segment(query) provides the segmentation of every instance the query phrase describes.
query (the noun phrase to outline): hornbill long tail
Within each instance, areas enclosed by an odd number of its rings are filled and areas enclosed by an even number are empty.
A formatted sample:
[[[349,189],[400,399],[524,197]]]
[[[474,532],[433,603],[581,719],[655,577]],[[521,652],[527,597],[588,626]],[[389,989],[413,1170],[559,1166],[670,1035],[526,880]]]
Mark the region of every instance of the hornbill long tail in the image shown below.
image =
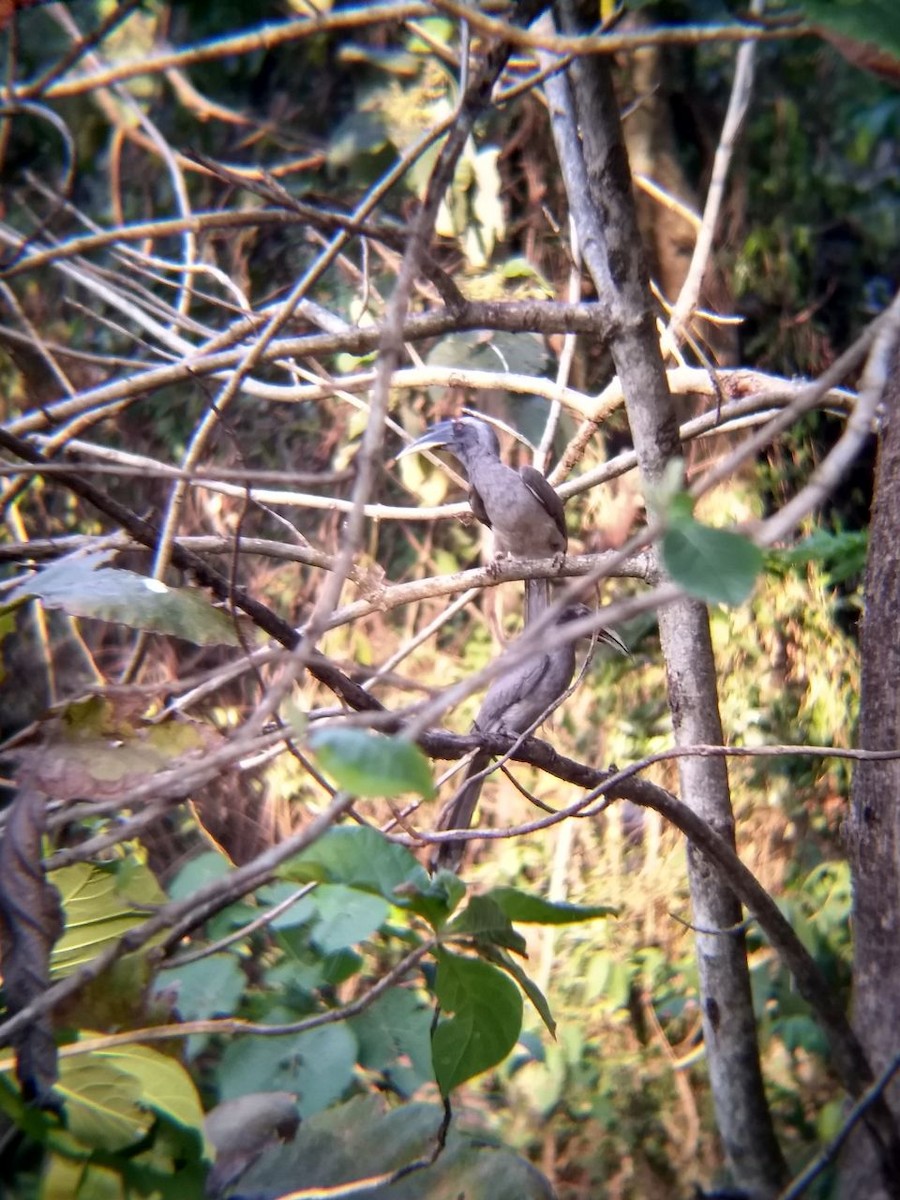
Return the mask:
[[[470,505],[477,519],[493,531],[496,556],[507,555],[520,558],[559,558],[565,554],[567,541],[563,504],[555,490],[537,470],[529,466],[517,471],[501,462],[499,443],[493,427],[469,415],[437,423],[405,448],[398,457],[411,452],[436,447],[445,447],[460,461],[468,476]],[[549,579],[526,580],[525,599],[525,624],[529,624],[548,607],[550,600]]]
[[[571,642],[528,658],[492,682],[473,726],[473,732],[520,735],[548,713],[562,697],[572,680],[576,662],[575,642]],[[484,780],[481,775],[489,765],[492,755],[478,750],[467,768],[462,785],[440,814],[437,824],[439,830],[466,830],[471,825]],[[466,839],[445,841],[437,845],[431,859],[432,869],[458,870],[466,849]],[[590,615],[591,610],[581,603],[563,608],[556,626]],[[597,637],[627,654],[627,649],[615,634],[604,628],[597,631]]]

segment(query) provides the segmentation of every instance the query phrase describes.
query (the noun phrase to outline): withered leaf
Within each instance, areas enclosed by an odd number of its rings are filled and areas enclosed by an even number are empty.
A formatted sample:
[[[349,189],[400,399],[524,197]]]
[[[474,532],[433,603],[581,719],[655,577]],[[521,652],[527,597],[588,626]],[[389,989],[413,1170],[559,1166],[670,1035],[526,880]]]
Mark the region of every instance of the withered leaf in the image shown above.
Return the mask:
[[[45,724],[40,742],[19,748],[16,753],[19,760],[18,779],[58,800],[87,799],[127,799],[135,788],[145,783],[156,774],[207,754],[220,742],[212,727],[173,718],[157,724],[144,721],[107,697],[93,696],[70,704],[59,718]]]

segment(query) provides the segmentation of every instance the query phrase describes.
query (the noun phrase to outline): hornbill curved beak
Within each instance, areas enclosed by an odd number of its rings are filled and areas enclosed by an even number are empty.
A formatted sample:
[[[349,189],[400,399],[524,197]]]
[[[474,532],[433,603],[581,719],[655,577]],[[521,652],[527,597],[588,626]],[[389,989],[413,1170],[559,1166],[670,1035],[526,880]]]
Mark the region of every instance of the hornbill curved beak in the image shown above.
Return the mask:
[[[598,643],[605,644],[618,651],[625,656],[631,658],[631,654],[627,646],[614,631],[604,626],[600,626],[591,633],[587,633],[584,637],[594,637]],[[559,626],[570,622],[594,615],[598,611],[581,602],[576,602],[566,606],[561,613],[558,620]]]
[[[606,644],[628,658],[632,658],[631,653],[624,641],[613,631],[605,627],[601,627],[596,632],[596,636],[598,643]]]
[[[420,436],[408,444],[395,456],[397,460],[411,453],[445,446],[453,444],[456,439],[455,419],[447,419],[430,427]]]

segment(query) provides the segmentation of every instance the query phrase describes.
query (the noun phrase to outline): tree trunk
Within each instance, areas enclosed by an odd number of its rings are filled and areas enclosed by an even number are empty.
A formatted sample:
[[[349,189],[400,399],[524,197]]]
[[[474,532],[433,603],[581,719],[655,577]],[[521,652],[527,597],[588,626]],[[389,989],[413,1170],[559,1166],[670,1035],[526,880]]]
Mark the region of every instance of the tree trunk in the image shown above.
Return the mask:
[[[554,133],[584,260],[600,295],[611,302],[622,328],[609,346],[623,387],[629,423],[645,489],[659,482],[667,464],[680,453],[675,413],[662,362],[638,229],[627,156],[607,58],[575,58],[566,77],[546,81]],[[698,852],[689,852],[689,874],[695,924],[706,1052],[718,1127],[735,1180],[748,1195],[763,1198],[775,1195],[788,1176],[764,1093],[743,935],[735,930],[743,918],[740,904]],[[659,612],[659,625],[676,744],[722,743],[714,662],[706,607],[687,597]],[[681,798],[733,845],[734,827],[726,768],[722,759],[694,757],[680,761]],[[580,32],[571,0],[559,0],[555,9],[566,34]],[[580,138],[566,128],[573,115],[578,121]]]
[[[900,1052],[900,760],[860,762],[855,769],[849,829],[850,852],[854,878],[853,932],[854,936],[854,1026],[877,1077]],[[861,636],[862,670],[859,746],[867,750],[897,750],[900,745],[900,516],[900,346],[895,346],[892,371],[884,392],[884,418],[878,462],[865,587],[865,610]],[[860,1128],[849,1140],[842,1164],[842,1195],[848,1200],[882,1200],[886,1196],[870,1137]],[[900,1121],[900,1082],[896,1080],[885,1095]]]

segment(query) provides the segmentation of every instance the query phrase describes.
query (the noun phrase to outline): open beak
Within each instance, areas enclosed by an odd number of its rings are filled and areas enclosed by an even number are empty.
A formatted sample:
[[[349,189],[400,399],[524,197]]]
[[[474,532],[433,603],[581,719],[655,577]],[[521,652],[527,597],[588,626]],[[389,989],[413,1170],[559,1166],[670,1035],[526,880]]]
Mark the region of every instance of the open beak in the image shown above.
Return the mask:
[[[612,630],[602,627],[596,631],[597,641],[607,645],[617,650],[625,656],[632,658],[631,654],[625,643]]]
[[[454,422],[448,419],[432,426],[428,429],[418,438],[408,444],[396,456],[397,460],[411,453],[446,446],[454,440]]]
[[[606,644],[626,656],[630,658],[631,654],[626,645],[615,632],[605,627],[599,627],[593,632],[598,643]],[[592,615],[597,611],[582,602],[577,602],[566,607],[563,611],[562,617],[565,622],[581,619]]]

